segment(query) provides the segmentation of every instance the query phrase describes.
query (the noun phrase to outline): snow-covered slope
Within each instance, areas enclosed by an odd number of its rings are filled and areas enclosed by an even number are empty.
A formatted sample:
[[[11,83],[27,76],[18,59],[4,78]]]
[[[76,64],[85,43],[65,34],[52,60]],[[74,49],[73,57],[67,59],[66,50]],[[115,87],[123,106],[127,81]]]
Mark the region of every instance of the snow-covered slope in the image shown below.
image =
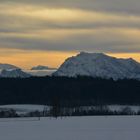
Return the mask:
[[[16,77],[23,78],[27,78],[31,76],[31,75],[26,73],[19,69],[14,69],[12,70],[2,70],[0,76],[0,77],[9,78],[18,78]]]
[[[19,69],[19,68],[13,65],[9,64],[1,64],[0,62],[0,70],[5,69]]]
[[[102,53],[91,53],[81,52],[81,53],[74,57],[68,58],[53,75],[56,76],[62,76],[75,77],[79,75],[86,76],[98,77],[105,78],[113,78],[114,80],[126,78],[135,78],[140,79],[140,63],[139,63],[132,59],[131,58],[127,59],[116,59],[118,58],[108,56]]]
[[[55,68],[51,68],[47,66],[37,65],[39,66],[36,66],[30,69],[33,70],[55,70]]]

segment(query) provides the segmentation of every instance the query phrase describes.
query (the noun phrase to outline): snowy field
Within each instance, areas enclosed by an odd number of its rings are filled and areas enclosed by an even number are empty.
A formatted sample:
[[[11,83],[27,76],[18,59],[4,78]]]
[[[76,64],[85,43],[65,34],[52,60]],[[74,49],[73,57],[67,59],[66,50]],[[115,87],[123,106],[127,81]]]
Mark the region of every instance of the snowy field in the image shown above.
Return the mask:
[[[0,119],[0,140],[140,140],[140,117],[136,116],[115,116],[113,117],[73,117],[53,119],[54,118],[42,118],[39,122],[36,118],[16,119]]]

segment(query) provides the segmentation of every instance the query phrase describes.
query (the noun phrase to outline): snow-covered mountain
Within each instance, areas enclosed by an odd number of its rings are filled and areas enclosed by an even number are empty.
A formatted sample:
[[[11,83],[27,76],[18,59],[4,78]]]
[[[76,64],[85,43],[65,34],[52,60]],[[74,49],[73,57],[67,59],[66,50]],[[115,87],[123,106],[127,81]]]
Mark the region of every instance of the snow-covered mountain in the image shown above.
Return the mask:
[[[47,66],[37,65],[39,66],[36,66],[30,69],[33,70],[55,70],[55,68],[51,68]]]
[[[113,78],[114,80],[126,78],[132,78],[140,79],[140,63],[137,62],[131,58],[127,59],[116,59],[118,58],[108,56],[102,53],[90,53],[82,52],[76,56],[71,57],[67,59],[53,75],[56,76],[62,76],[75,77],[79,75],[86,76],[98,77],[105,78]]]
[[[7,69],[7,70],[10,69],[19,69],[19,68],[13,65],[9,64],[1,64],[0,62],[0,70]]]
[[[26,73],[19,69],[14,69],[12,70],[2,70],[0,76],[0,77],[9,78],[19,78],[17,77],[22,78],[27,78],[31,76],[31,75]]]

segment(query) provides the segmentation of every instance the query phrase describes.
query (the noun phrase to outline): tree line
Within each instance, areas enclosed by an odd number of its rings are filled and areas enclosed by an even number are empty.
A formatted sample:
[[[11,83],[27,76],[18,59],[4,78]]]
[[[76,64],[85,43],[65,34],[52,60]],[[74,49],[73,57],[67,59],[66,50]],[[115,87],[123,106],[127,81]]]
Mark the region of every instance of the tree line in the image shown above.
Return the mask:
[[[18,114],[15,109],[4,109],[0,111],[0,118],[9,118],[29,117],[38,117],[40,121],[41,116],[42,117],[52,117],[56,118],[60,117],[77,116],[106,116],[129,115],[140,115],[140,110],[136,112],[137,111],[133,111],[130,107],[125,107],[121,109],[116,111],[117,110],[110,110],[109,107],[105,106],[98,106],[90,107],[90,109],[89,109],[82,107],[67,107],[51,106],[50,109],[45,110],[41,111],[34,111],[23,113]]]
[[[123,105],[127,104],[132,105],[140,105],[140,81],[134,80],[129,80],[127,79],[115,81],[112,79],[106,79],[87,77],[67,78],[69,77],[52,77],[49,76],[45,77],[34,77],[22,79],[20,78],[0,78],[0,103],[1,105],[8,104],[37,104],[55,106],[64,107],[69,107],[88,106],[99,105],[118,104]]]

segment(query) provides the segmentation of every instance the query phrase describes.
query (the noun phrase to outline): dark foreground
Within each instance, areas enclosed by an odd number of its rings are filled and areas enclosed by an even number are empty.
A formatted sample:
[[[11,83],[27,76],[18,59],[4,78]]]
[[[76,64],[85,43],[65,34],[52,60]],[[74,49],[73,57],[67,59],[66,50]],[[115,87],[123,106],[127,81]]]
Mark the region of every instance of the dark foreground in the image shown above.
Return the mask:
[[[4,79],[0,79],[0,104],[42,104],[47,105],[58,104],[61,106],[65,106],[69,107],[76,106],[88,106],[95,105],[116,104],[123,104],[136,105],[140,104],[140,81],[134,80],[130,80],[124,79],[126,80],[113,81],[112,79],[108,80],[98,78],[84,77],[73,78],[61,77],[31,77],[33,78],[22,79],[18,78],[8,79],[9,78]]]
[[[126,80],[113,81],[112,79],[108,80],[98,78],[82,77],[75,78],[59,77],[31,77],[33,78],[21,79],[20,78],[14,79],[0,79],[0,104],[39,104],[50,105],[55,103],[59,103],[62,106],[89,106],[93,105],[110,104],[125,104],[136,105],[140,104],[140,81],[134,80],[130,80],[124,79]]]

